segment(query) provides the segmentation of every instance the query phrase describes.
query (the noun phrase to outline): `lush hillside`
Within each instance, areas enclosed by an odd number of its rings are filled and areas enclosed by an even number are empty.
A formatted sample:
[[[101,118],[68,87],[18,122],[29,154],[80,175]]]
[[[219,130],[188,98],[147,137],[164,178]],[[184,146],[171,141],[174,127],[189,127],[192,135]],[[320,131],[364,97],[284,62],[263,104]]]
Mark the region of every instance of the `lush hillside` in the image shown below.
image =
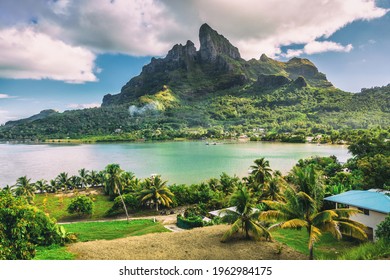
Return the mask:
[[[280,62],[262,55],[259,60],[254,59],[247,61],[241,58],[239,51],[224,37],[204,23],[199,31],[200,49],[196,50],[194,45],[190,40],[184,45],[176,45],[170,50],[165,58],[153,59],[149,64],[144,66],[140,75],[131,79],[118,94],[104,96],[101,108],[68,111],[59,113],[48,110],[30,118],[8,123],[0,128],[0,139],[29,139],[84,138],[106,140],[169,139],[177,137],[200,138],[205,136],[230,137],[244,133],[256,139],[278,139],[290,141],[302,141],[304,136],[319,134],[332,134],[335,130],[342,131],[353,129],[388,128],[390,123],[390,86],[363,89],[361,93],[355,94],[342,91],[333,87],[324,74],[319,72],[315,65],[307,59],[294,58],[287,62]]]

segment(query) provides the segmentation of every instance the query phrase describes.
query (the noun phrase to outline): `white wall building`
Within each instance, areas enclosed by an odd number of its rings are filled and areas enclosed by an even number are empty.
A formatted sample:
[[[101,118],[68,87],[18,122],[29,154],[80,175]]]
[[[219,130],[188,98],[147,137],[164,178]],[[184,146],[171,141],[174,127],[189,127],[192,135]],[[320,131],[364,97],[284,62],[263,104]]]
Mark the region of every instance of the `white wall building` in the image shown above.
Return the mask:
[[[390,212],[390,197],[387,192],[379,190],[371,190],[367,191],[355,190],[350,191],[346,192],[340,194],[325,198],[324,200],[336,203],[336,208],[346,207],[354,209],[362,210],[362,213],[351,216],[350,219],[361,223],[368,227],[367,233],[370,239],[376,239],[375,231],[379,223],[385,220],[385,219]]]

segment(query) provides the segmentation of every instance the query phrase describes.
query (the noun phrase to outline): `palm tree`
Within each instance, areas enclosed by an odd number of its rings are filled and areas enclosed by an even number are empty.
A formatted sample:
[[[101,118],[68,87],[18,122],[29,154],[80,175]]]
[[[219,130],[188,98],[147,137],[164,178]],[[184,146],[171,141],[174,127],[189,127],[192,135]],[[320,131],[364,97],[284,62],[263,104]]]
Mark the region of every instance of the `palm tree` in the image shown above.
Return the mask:
[[[264,236],[268,240],[272,239],[270,232],[259,222],[260,211],[255,211],[252,194],[247,188],[246,186],[240,186],[232,196],[230,201],[231,205],[235,206],[236,210],[234,211],[227,209],[222,212],[226,214],[223,218],[226,220],[234,221],[231,228],[224,234],[221,241],[224,242],[231,238],[233,234],[237,232],[241,229],[245,234],[246,238],[249,239],[250,237],[249,232],[251,232],[256,240],[258,240]]]
[[[22,177],[18,178],[16,183],[14,187],[15,187],[15,194],[18,196],[23,196],[27,198],[28,203],[32,204],[35,194],[35,188],[34,184],[30,183],[31,179],[27,179],[26,175]]]
[[[101,186],[103,183],[103,176],[101,172],[99,172],[92,170],[88,178],[88,184],[93,187]]]
[[[14,193],[14,188],[13,190],[12,186],[7,185],[2,189],[1,190],[2,192],[7,193],[13,195]]]
[[[264,158],[259,158],[254,161],[255,165],[250,166],[251,171],[251,175],[253,175],[255,179],[255,181],[258,185],[262,185],[271,178],[272,178],[272,169],[270,168],[269,161]]]
[[[46,190],[47,192],[48,185],[46,180],[42,179],[35,182],[35,188],[41,193],[45,192]]]
[[[56,180],[58,188],[66,192],[71,185],[72,183],[69,177],[68,178],[68,173],[62,172],[57,176]]]
[[[58,183],[56,179],[51,179],[48,185],[47,190],[48,192],[52,193],[56,193],[58,188],[59,188]]]
[[[90,176],[89,171],[84,168],[83,168],[78,171],[79,175],[79,182],[81,186],[82,190],[84,188],[87,188],[89,180],[89,179]]]
[[[146,178],[142,184],[144,188],[140,192],[139,197],[143,203],[151,203],[155,205],[157,211],[159,211],[159,204],[169,207],[172,202],[173,194],[166,185],[167,181],[162,181],[160,175],[150,178]]]
[[[127,219],[129,222],[129,218],[127,208],[122,196],[121,192],[123,189],[123,175],[124,171],[120,168],[119,164],[110,164],[106,166],[104,173],[104,187],[105,193],[111,197],[113,197],[117,194],[119,195],[122,202]]]
[[[355,238],[363,240],[367,238],[364,229],[364,225],[349,219],[350,216],[359,212],[358,210],[349,209],[321,210],[324,190],[321,184],[321,180],[320,176],[311,165],[303,168],[294,168],[292,175],[292,181],[301,184],[294,187],[289,187],[284,193],[284,197],[285,201],[262,201],[272,209],[261,213],[261,218],[272,220],[276,219],[277,223],[269,228],[288,228],[299,229],[303,227],[307,230],[309,238],[308,244],[309,252],[309,258],[314,260],[314,245],[319,239],[322,232],[329,232],[338,239],[342,238],[342,234],[348,234]]]
[[[273,177],[266,185],[266,189],[264,193],[262,194],[262,198],[264,198],[268,200],[277,201],[281,201],[283,200],[283,196],[281,193],[282,184],[280,178],[278,177]]]
[[[303,192],[307,194],[314,199],[315,202],[319,204],[318,207],[322,204],[324,196],[324,180],[322,174],[317,171],[312,163],[310,165],[302,167],[295,166],[292,170],[289,177],[291,181],[296,187],[297,191]]]

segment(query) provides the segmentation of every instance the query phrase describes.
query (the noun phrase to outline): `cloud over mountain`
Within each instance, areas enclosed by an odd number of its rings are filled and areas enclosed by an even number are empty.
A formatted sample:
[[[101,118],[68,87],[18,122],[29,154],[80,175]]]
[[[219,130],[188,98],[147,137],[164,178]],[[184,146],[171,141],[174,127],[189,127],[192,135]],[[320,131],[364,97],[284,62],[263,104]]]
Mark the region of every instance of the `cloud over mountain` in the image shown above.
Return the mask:
[[[55,0],[48,1],[40,0],[23,0],[19,1],[3,0],[0,4],[0,47],[12,57],[0,60],[0,77],[27,78],[39,79],[46,78],[71,82],[96,81],[94,62],[97,55],[104,53],[119,53],[137,56],[163,56],[176,42],[184,42],[189,39],[196,43],[194,35],[201,24],[206,22],[227,36],[240,50],[242,56],[247,59],[254,57],[258,59],[262,52],[272,57],[282,55],[288,56],[294,53],[298,55],[330,51],[351,51],[352,45],[325,40],[331,35],[351,22],[379,18],[386,14],[387,10],[376,6],[375,0],[325,0],[321,1],[301,0],[288,1],[280,0],[268,1],[246,0],[236,1],[212,0],[191,0],[187,1],[175,0],[166,1],[148,0],[141,1],[111,0]],[[292,50],[282,53],[281,48],[293,44],[301,44],[305,46],[301,51]],[[30,44],[32,48],[22,47]],[[54,67],[60,65],[64,67]]]

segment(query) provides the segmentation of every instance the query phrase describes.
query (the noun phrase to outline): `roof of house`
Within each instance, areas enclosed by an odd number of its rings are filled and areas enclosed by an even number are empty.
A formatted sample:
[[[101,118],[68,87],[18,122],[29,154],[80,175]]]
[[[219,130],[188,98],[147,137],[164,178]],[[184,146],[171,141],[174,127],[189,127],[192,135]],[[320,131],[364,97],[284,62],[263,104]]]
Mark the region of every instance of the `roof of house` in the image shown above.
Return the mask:
[[[390,213],[390,197],[383,192],[371,191],[352,190],[340,194],[325,198],[324,200],[353,206],[383,213],[387,214]]]
[[[218,216],[222,217],[226,215],[227,213],[226,214],[225,210],[229,210],[235,212],[236,212],[236,207],[234,206],[232,207],[230,207],[225,209],[221,209],[209,212],[212,216]]]

